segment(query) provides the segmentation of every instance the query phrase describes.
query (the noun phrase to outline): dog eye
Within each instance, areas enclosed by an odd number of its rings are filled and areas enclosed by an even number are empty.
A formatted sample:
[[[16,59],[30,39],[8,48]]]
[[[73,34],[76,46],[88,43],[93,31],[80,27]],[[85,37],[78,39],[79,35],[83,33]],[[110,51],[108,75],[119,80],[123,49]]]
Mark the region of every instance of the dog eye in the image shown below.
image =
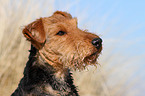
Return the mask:
[[[63,35],[67,33],[63,31],[59,31],[56,35],[62,36]]]

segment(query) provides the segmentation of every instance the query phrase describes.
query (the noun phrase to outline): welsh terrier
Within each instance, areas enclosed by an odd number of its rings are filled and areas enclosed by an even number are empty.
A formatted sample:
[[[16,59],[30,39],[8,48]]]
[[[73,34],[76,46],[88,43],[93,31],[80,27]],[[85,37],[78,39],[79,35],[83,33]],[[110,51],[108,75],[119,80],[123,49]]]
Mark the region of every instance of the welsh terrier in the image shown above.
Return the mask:
[[[21,80],[19,84],[17,89],[15,91],[11,96],[79,96],[78,93],[76,86],[73,83],[73,79],[71,75],[70,69],[75,70],[80,70],[84,69],[87,65],[96,65],[97,63],[97,59],[102,49],[102,39],[98,36],[94,34],[90,33],[85,30],[82,30],[77,27],[77,19],[72,17],[69,13],[60,11],[56,11],[52,16],[38,19],[27,26],[22,31],[27,40],[31,42],[31,47],[30,52],[29,59],[24,70],[24,76]]]

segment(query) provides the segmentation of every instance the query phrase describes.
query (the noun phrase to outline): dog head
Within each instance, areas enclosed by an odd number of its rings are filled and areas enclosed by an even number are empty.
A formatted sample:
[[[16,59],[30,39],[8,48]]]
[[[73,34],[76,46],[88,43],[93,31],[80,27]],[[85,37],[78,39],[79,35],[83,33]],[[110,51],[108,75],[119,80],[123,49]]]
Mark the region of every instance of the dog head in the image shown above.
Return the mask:
[[[69,13],[58,11],[56,11],[52,16],[48,17],[41,18],[33,22],[24,28],[23,31],[24,36],[30,41],[33,46],[39,50],[39,55],[49,64],[58,69],[69,68],[78,69],[82,69],[86,67],[88,65],[95,65],[97,61],[97,59],[102,49],[102,39],[98,36],[94,34],[88,32],[84,30],[79,29],[77,25],[77,19],[72,17]]]

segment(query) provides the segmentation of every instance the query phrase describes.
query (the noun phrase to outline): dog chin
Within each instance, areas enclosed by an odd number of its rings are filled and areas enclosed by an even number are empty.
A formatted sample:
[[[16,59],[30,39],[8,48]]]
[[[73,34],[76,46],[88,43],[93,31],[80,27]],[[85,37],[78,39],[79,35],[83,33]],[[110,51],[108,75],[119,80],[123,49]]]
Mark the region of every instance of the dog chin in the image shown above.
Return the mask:
[[[98,56],[99,56],[98,52],[96,52],[92,54],[88,56],[87,55],[84,59],[84,62],[89,65],[94,64],[96,64]]]

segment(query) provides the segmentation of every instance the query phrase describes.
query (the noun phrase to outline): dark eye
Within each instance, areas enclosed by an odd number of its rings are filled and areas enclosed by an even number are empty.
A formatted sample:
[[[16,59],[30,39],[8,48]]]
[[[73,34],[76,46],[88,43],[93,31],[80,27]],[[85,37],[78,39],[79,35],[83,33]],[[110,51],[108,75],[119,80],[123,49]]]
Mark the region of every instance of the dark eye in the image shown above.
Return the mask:
[[[67,33],[63,31],[59,31],[56,35],[62,36],[63,35]]]

